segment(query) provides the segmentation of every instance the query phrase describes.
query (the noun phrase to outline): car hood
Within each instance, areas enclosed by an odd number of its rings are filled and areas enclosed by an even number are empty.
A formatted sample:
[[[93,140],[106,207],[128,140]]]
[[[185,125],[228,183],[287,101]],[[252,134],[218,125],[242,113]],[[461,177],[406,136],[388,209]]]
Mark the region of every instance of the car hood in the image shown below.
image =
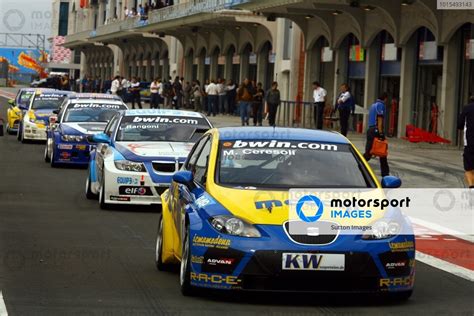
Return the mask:
[[[148,161],[163,158],[170,158],[183,160],[186,159],[194,144],[185,142],[117,142],[115,145],[116,149],[128,160],[135,161]]]
[[[60,130],[62,134],[73,135],[90,135],[99,133],[104,131],[105,127],[106,127],[107,123],[96,122],[92,122],[88,123],[86,122],[82,122],[84,123],[61,123],[60,128]]]

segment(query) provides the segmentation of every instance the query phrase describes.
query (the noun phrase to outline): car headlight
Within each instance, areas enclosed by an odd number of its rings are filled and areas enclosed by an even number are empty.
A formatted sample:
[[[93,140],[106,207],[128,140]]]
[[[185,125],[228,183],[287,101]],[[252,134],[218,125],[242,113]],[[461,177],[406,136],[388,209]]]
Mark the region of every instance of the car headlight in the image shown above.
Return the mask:
[[[62,141],[69,142],[80,142],[84,141],[84,137],[81,135],[62,135],[61,138]]]
[[[401,227],[398,222],[390,221],[390,222],[383,220],[375,222],[372,226],[372,230],[366,232],[362,237],[362,239],[367,240],[374,240],[387,239],[395,236],[399,234]]]
[[[236,217],[230,216],[220,215],[222,216],[215,216],[210,219],[211,225],[218,231],[222,233],[236,236],[257,238],[261,236],[260,232],[256,229],[256,227]]]
[[[144,164],[139,162],[134,162],[126,160],[116,160],[118,161],[114,161],[115,165],[116,168],[120,170],[126,171],[137,172],[146,172],[146,170]]]

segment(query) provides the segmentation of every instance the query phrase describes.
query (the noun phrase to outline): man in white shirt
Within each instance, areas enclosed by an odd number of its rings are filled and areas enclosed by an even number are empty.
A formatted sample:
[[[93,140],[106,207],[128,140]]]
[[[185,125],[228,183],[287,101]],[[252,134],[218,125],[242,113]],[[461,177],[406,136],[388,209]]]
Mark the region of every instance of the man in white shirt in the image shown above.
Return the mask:
[[[120,86],[120,76],[116,76],[113,81],[112,81],[110,90],[112,94],[117,95],[119,94]]]
[[[314,106],[315,104],[314,111],[314,117],[315,125],[317,129],[322,129],[323,127],[323,116],[326,99],[327,91],[322,87],[318,81],[314,81],[316,82],[313,82],[313,92]]]
[[[214,78],[207,87],[206,92],[208,96],[208,111],[207,115],[210,116],[212,111],[213,116],[217,116],[216,115],[218,111],[218,101],[219,89],[218,85],[216,85]]]
[[[223,79],[218,79],[218,85],[217,83],[219,94],[218,98],[219,108],[219,112],[224,115],[225,111],[226,94],[227,94],[225,87],[225,80]]]
[[[150,108],[154,109],[158,109],[159,107],[160,99],[160,95],[162,95],[162,87],[161,80],[157,78],[151,83],[150,88]]]

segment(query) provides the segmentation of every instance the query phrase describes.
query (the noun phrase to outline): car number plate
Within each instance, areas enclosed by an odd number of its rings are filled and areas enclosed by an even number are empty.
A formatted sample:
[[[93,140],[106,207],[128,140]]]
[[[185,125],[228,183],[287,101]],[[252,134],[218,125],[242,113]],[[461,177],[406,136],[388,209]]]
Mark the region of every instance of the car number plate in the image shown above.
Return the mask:
[[[282,253],[282,270],[302,270],[325,271],[344,271],[345,267],[345,254],[335,254],[313,253]]]

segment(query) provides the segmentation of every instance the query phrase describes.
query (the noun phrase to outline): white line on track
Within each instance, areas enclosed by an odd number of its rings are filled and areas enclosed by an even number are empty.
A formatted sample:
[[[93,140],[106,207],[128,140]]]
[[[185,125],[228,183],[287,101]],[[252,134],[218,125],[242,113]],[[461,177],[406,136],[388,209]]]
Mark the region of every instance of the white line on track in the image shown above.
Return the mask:
[[[435,223],[420,219],[409,216],[409,220],[410,219],[412,223],[422,226],[426,228],[431,229],[443,234],[454,236],[457,238],[465,240],[470,242],[474,242],[474,236],[470,235],[465,232],[462,232],[451,229],[440,225]]]
[[[416,260],[424,263],[436,268],[463,278],[472,282],[474,281],[474,272],[468,269],[454,264],[443,260],[433,256],[417,251],[416,252]]]
[[[0,290],[0,316],[6,316],[8,315],[6,307],[4,301],[2,292]]]

